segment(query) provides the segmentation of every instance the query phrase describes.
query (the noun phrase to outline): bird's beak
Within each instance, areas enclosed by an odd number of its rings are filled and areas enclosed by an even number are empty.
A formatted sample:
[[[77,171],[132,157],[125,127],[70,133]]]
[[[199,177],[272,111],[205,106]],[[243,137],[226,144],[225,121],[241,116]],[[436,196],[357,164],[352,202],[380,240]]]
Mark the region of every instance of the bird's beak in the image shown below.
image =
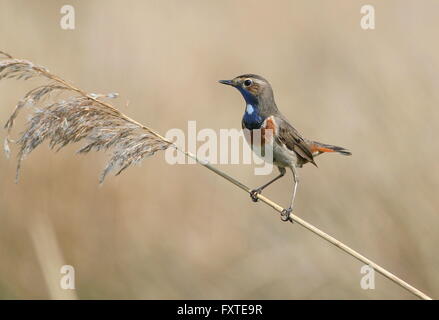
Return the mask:
[[[219,80],[219,83],[223,84],[228,85],[234,86],[234,84],[232,80]]]

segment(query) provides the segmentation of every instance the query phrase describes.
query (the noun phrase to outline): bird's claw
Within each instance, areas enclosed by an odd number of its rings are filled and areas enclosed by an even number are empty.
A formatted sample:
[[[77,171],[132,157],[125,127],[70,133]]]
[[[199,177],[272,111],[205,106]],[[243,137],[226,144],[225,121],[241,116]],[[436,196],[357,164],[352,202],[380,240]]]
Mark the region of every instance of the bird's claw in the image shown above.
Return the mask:
[[[290,219],[290,213],[292,212],[292,208],[291,207],[287,209],[283,209],[281,213],[281,220],[285,222],[289,221]]]
[[[258,200],[258,195],[261,194],[262,190],[263,189],[254,189],[250,191],[250,196],[253,202],[257,202]]]

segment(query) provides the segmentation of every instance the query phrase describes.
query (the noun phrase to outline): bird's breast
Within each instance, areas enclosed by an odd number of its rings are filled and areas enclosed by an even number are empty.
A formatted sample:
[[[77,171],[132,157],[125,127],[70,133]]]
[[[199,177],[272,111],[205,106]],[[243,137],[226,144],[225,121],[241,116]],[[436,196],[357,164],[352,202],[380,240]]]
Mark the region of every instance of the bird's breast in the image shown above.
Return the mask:
[[[243,121],[243,129],[247,129],[245,133],[246,140],[252,147],[257,146],[264,146],[268,144],[271,145],[274,141],[278,131],[277,125],[275,120],[273,116],[265,118],[261,124],[253,128],[245,125]]]
[[[264,119],[261,124],[258,128],[248,128],[243,123],[244,130],[244,134],[247,142],[250,146],[253,151],[259,156],[265,157],[266,155],[269,157],[264,160],[266,161],[273,162],[273,158],[275,161],[277,148],[276,143],[276,138],[278,127],[275,118],[271,116]],[[267,153],[267,148],[271,149],[268,154]]]

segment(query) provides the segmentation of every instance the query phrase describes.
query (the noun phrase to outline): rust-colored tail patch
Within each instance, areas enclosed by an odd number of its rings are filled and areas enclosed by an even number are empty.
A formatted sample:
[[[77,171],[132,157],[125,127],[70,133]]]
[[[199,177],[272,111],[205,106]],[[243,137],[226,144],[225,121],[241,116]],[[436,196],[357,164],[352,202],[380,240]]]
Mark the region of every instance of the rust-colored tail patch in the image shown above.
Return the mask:
[[[343,155],[351,155],[351,152],[344,148],[336,146],[325,144],[317,142],[313,142],[310,147],[313,154],[317,154],[329,152],[335,152],[339,153]]]
[[[323,147],[315,145],[312,145],[311,148],[311,150],[313,153],[318,152],[322,153],[325,152],[335,152],[335,150],[328,148]]]

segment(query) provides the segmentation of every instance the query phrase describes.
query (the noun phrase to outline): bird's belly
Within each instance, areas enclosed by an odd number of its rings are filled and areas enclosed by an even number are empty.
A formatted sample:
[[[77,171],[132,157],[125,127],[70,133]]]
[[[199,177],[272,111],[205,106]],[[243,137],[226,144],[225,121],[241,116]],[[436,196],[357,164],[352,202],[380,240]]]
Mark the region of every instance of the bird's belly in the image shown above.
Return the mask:
[[[249,130],[245,135],[246,140],[249,145],[253,151],[256,155],[263,158],[267,162],[272,163],[280,167],[290,167],[293,165],[297,164],[297,156],[294,151],[289,150],[286,146],[280,144],[271,136],[266,135],[264,130],[260,130],[258,134],[255,130]]]
[[[290,150],[284,145],[279,144],[275,142],[273,146],[273,163],[278,166],[281,167],[290,167],[294,165],[297,165],[297,156],[295,152]]]
[[[253,152],[258,156],[262,158],[268,162],[273,162],[273,157],[271,157],[267,148],[269,148],[272,150],[272,140],[269,136],[265,134],[265,129],[250,129],[244,128],[244,133],[245,139]]]

